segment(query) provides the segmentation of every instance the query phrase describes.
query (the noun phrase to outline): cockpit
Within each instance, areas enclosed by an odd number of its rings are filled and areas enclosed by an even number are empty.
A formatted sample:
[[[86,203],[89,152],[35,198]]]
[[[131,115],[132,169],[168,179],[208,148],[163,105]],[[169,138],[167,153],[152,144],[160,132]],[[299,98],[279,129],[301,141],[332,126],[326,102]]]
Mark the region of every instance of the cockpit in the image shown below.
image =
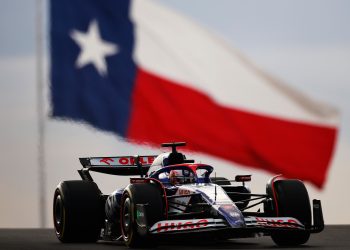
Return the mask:
[[[212,171],[213,171],[213,167],[205,164],[179,164],[177,165],[167,166],[159,169],[152,173],[149,177],[154,178],[160,180],[163,184],[174,185],[179,185],[195,183],[209,183],[210,181],[209,177]]]
[[[187,144],[183,142],[178,142],[176,143],[164,143],[163,142],[162,147],[171,147],[172,151],[171,152],[163,153],[157,156],[150,167],[147,174],[150,177],[153,173],[161,168],[173,165],[175,165],[187,163],[194,163],[194,160],[188,160],[185,155],[181,153],[176,150],[176,147],[180,146],[184,146]]]
[[[147,173],[147,177],[154,178],[160,180],[163,184],[174,185],[180,185],[194,183],[206,183],[210,182],[209,176],[213,170],[211,166],[203,164],[195,164],[193,160],[188,160],[185,155],[177,151],[175,147],[181,146],[185,146],[185,143],[179,142],[181,143],[165,143],[161,145],[164,147],[172,147],[172,152],[163,153],[157,156],[150,167]]]

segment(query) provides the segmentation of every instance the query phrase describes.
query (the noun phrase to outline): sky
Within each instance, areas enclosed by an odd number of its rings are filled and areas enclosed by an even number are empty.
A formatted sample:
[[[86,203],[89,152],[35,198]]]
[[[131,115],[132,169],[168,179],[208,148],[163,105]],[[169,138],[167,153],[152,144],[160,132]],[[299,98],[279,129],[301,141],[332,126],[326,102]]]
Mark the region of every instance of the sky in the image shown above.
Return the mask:
[[[325,188],[322,191],[307,183],[311,198],[322,199],[326,224],[350,224],[350,218],[346,210],[350,205],[350,198],[343,193],[350,174],[349,166],[350,162],[350,97],[350,28],[349,1],[331,0],[327,1],[301,0],[286,1],[270,0],[266,1],[210,0],[158,0],[157,2],[183,14],[202,25],[240,51],[260,68],[291,86],[318,100],[323,101],[337,107],[341,114],[340,130],[336,149]],[[2,159],[0,181],[0,227],[39,227],[37,160],[37,127],[35,61],[35,0],[0,0],[2,7],[0,11],[0,32],[1,36],[0,57],[0,155]],[[47,116],[46,120],[45,157],[47,168],[47,177],[46,194],[47,199],[46,226],[52,228],[51,213],[53,191],[60,180],[79,179],[76,171],[79,167],[78,157],[83,156],[114,155],[130,155],[146,153],[159,153],[161,149],[152,149],[125,143],[115,135],[94,130],[89,126],[76,123],[52,120]],[[235,174],[253,173],[252,192],[264,192],[266,182],[273,174],[246,168],[206,155],[192,154],[193,158],[215,166],[217,172],[233,178]],[[102,191],[108,193],[128,182],[125,178],[95,174],[96,181],[101,184]],[[44,108],[49,114],[48,64],[49,58],[45,56],[45,99]],[[47,55],[48,49],[48,39],[46,34],[44,42]],[[45,26],[48,19],[46,15],[47,2],[44,1],[45,9]]]

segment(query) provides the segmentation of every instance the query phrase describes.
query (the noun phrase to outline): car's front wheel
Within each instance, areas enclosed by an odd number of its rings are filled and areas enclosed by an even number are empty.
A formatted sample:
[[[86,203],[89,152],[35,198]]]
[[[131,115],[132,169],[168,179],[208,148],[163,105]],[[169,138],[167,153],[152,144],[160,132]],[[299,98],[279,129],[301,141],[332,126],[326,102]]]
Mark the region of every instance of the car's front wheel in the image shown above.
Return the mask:
[[[152,239],[150,234],[144,229],[151,227],[155,223],[163,219],[164,218],[163,211],[163,206],[162,195],[159,189],[156,185],[149,183],[145,183],[141,184],[131,184],[124,191],[121,202],[121,217],[120,221],[121,225],[121,230],[124,241],[127,246],[132,248],[137,247],[149,247],[154,246],[156,242]],[[146,217],[147,225],[143,229],[137,222],[137,217],[141,217],[139,216]],[[137,205],[140,205],[144,207],[144,214],[140,215],[140,211],[137,210]]]
[[[274,185],[274,189],[275,197],[271,197],[272,199],[276,199],[276,201],[278,208],[275,207],[274,210],[275,215],[282,217],[292,217],[297,219],[305,226],[306,230],[299,231],[277,231],[271,234],[271,237],[276,244],[280,246],[294,246],[303,244],[307,242],[310,236],[310,232],[306,229],[309,229],[311,225],[311,210],[309,198],[308,193],[304,185],[301,181],[297,180],[278,180],[271,184]],[[273,190],[268,190],[268,193],[272,194]],[[275,213],[278,211],[278,214]]]

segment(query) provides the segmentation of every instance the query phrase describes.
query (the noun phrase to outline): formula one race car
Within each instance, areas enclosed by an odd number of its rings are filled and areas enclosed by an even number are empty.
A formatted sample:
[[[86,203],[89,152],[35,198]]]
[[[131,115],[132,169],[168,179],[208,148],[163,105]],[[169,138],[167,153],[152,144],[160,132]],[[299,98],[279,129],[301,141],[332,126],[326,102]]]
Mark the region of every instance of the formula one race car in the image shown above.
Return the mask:
[[[186,143],[163,143],[162,147],[171,147],[173,151],[155,156],[97,157],[79,159],[84,168],[78,171],[82,180],[61,182],[55,191],[53,205],[53,215],[56,234],[60,242],[94,242],[98,240],[123,240],[128,247],[147,247],[154,246],[158,240],[163,238],[190,237],[209,235],[218,239],[224,239],[270,235],[276,244],[282,246],[299,245],[307,242],[311,233],[317,233],[323,231],[324,225],[321,204],[320,200],[313,200],[313,221],[308,193],[303,183],[298,180],[283,179],[279,176],[274,177],[267,183],[266,194],[253,194],[245,184],[252,179],[250,175],[237,175],[233,181],[222,177],[210,177],[214,167],[186,159],[185,155],[177,151],[177,146],[184,146]],[[130,178],[130,183],[127,187],[117,190],[109,195],[103,195],[90,175],[90,171],[116,175],[140,175],[140,178]]]

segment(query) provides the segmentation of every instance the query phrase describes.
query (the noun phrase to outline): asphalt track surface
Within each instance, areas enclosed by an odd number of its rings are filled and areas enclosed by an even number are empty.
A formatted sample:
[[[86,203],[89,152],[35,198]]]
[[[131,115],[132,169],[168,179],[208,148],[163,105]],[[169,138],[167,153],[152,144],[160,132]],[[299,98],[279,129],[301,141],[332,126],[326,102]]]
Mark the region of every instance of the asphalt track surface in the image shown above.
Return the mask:
[[[116,250],[121,249],[125,250],[127,249],[122,242],[109,242],[99,241],[98,243],[88,244],[63,244],[58,241],[54,233],[53,229],[0,229],[0,250],[22,249],[29,250],[34,249],[57,250],[55,249],[66,250],[76,250],[80,249],[84,250],[95,249],[112,249]],[[215,250],[222,249],[279,249],[272,241],[269,237],[261,237],[257,238],[238,239],[221,242],[211,242],[209,238],[205,242],[167,243],[162,243],[157,249],[161,250],[165,249],[169,250],[174,249],[182,249],[180,250],[190,249],[194,250],[199,249],[211,249]],[[343,226],[326,226],[325,230],[318,234],[313,234],[307,244],[300,247],[295,247],[291,249],[350,249],[350,225],[345,225]]]

